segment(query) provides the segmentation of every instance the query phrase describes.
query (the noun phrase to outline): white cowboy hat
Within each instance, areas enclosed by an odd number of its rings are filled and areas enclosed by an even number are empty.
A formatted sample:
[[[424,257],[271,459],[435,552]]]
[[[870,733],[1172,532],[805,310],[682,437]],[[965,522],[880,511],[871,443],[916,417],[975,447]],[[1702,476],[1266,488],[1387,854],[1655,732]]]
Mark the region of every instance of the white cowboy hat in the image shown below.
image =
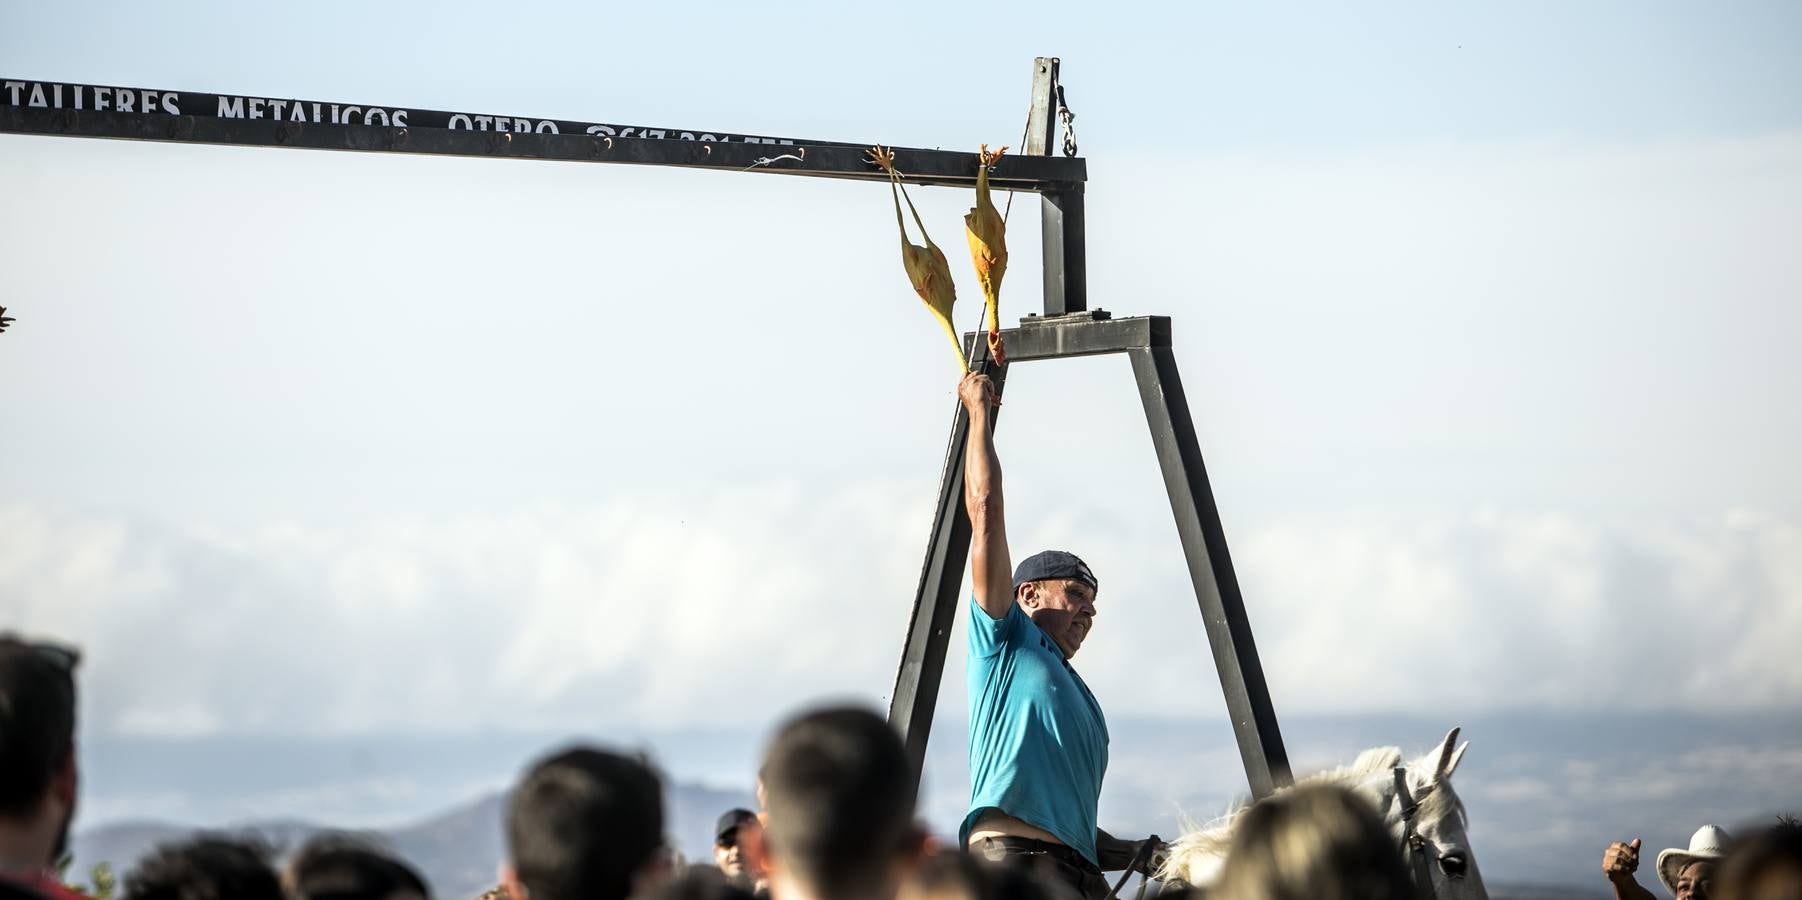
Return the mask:
[[[1694,862],[1702,860],[1718,860],[1724,856],[1731,839],[1727,832],[1717,826],[1711,824],[1700,827],[1692,836],[1687,849],[1669,848],[1660,852],[1656,862],[1657,874],[1662,884],[1675,896],[1677,881],[1683,870]]]

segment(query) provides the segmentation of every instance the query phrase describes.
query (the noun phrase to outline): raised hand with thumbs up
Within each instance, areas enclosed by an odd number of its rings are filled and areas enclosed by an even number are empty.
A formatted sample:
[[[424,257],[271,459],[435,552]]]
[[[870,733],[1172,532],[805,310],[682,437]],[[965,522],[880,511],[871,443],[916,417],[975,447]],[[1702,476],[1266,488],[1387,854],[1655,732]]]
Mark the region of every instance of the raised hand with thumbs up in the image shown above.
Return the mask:
[[[1654,900],[1654,896],[1637,882],[1634,875],[1638,867],[1641,841],[1638,837],[1629,842],[1612,842],[1605,851],[1602,862],[1603,872],[1613,885],[1616,900]]]

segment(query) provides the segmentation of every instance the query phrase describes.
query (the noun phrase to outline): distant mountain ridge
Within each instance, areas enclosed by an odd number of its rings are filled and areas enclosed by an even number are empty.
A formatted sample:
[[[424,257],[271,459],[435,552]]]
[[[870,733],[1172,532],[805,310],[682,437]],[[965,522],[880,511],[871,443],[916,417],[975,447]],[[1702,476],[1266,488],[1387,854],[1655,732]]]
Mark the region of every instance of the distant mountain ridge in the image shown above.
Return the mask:
[[[353,829],[351,833],[362,835],[400,855],[423,873],[438,897],[453,900],[475,897],[495,884],[497,870],[504,854],[504,818],[507,794],[498,791],[408,825],[390,829]],[[139,860],[157,846],[202,831],[251,837],[269,846],[277,855],[285,855],[319,832],[342,830],[300,821],[282,819],[250,822],[223,828],[200,828],[170,823],[142,821],[107,824],[76,834],[72,847],[77,873],[98,862],[108,862],[119,875],[129,873]],[[667,831],[678,849],[693,861],[711,860],[712,826],[722,811],[751,805],[750,793],[689,784],[670,784],[666,792]]]
[[[506,794],[494,793],[412,825],[390,830],[357,831],[399,854],[423,872],[439,900],[470,900],[495,884],[496,870],[504,854],[503,820]],[[127,873],[142,856],[161,843],[178,840],[202,829],[170,824],[141,822],[106,825],[77,835],[73,844],[78,872],[95,861],[108,861],[120,875]],[[731,791],[675,784],[669,792],[674,840],[692,863],[710,859],[713,821],[719,811],[746,804],[747,797]],[[307,823],[280,820],[217,830],[257,838],[279,853],[287,853],[324,829]],[[1491,900],[1600,900],[1606,894],[1599,890],[1555,886],[1490,884]]]

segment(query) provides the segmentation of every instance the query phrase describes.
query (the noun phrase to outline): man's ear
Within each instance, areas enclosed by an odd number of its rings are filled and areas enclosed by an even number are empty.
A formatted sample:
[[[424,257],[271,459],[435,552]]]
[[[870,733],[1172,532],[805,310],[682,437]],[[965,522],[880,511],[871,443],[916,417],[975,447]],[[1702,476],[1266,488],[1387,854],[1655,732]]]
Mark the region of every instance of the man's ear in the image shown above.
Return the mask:
[[[903,841],[901,855],[904,863],[910,870],[920,864],[931,853],[931,832],[917,821],[910,829]]]
[[[1028,582],[1020,586],[1015,597],[1020,604],[1028,609],[1036,609],[1040,607],[1039,590],[1039,584],[1035,582]]]
[[[645,896],[672,878],[675,873],[674,860],[669,848],[658,848],[646,862],[633,879],[632,896]]]
[[[509,861],[504,861],[500,866],[498,874],[500,883],[504,890],[509,900],[528,900],[529,894],[519,880],[516,870]]]
[[[75,748],[72,744],[52,778],[51,791],[54,799],[66,809],[73,809],[78,793],[78,777]]]

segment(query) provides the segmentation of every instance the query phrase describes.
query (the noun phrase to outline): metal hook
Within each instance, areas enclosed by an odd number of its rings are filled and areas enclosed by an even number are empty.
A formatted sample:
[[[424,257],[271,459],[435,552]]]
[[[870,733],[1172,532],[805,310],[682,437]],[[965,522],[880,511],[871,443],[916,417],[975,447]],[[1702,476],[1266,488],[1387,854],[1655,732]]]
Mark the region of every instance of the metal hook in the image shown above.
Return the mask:
[[[769,166],[779,161],[786,160],[794,160],[798,162],[804,162],[804,150],[799,154],[784,154],[772,157],[761,157],[755,160],[751,165],[746,168],[746,171],[760,167]]]

